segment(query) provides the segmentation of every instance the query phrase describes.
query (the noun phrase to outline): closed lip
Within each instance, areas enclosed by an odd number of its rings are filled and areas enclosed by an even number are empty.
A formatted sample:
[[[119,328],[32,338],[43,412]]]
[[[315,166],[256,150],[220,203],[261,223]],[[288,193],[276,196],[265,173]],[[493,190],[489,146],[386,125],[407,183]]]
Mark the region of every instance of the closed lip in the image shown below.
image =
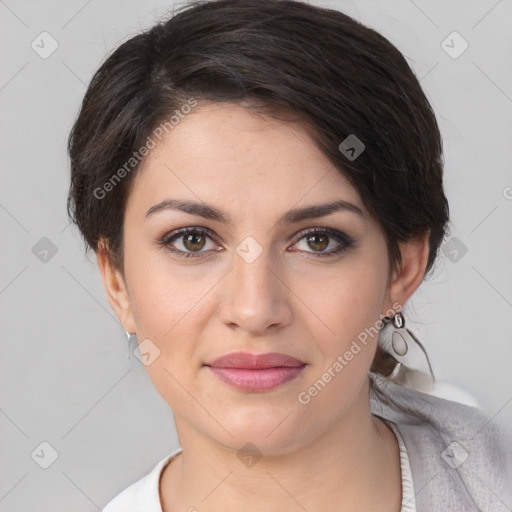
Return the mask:
[[[245,352],[234,352],[222,356],[210,362],[205,363],[205,365],[214,368],[249,369],[255,370],[281,367],[300,368],[307,364],[291,356],[280,353],[273,353],[253,354]]]

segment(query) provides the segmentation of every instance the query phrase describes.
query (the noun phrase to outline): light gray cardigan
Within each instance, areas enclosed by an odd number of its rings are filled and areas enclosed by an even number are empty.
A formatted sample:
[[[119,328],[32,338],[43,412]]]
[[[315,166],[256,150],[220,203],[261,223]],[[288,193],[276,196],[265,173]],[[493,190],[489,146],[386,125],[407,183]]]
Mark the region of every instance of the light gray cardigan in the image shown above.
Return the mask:
[[[371,412],[396,424],[407,448],[413,480],[417,512],[512,512],[512,436],[509,430],[489,418],[479,409],[417,391],[371,373],[375,388],[410,409],[417,410],[425,416],[425,420],[419,423],[405,412],[399,411],[381,401],[375,391],[371,390]]]

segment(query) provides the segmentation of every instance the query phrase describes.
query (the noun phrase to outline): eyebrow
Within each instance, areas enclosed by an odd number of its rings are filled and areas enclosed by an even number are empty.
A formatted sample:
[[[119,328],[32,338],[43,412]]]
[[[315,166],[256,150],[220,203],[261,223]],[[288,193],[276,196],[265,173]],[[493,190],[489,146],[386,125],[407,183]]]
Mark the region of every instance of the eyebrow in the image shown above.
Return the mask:
[[[169,210],[176,210],[208,219],[221,222],[225,224],[232,224],[232,217],[226,213],[213,206],[204,203],[180,199],[167,199],[149,208],[145,215],[146,219],[158,212]],[[292,209],[287,212],[279,219],[278,224],[283,225],[287,225],[300,222],[300,221],[322,217],[340,211],[346,211],[354,213],[366,220],[364,212],[357,206],[349,202],[342,200],[336,201],[317,205],[313,205]]]

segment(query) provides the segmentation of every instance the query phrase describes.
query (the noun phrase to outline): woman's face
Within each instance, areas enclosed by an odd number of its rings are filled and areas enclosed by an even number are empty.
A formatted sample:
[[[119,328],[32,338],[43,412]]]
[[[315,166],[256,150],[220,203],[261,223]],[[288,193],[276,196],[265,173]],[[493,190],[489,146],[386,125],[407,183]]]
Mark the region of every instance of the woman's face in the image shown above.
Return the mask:
[[[282,453],[316,440],[367,398],[368,371],[376,349],[375,327],[382,315],[389,315],[393,303],[386,286],[388,261],[384,237],[375,221],[370,218],[358,194],[297,126],[260,118],[233,104],[214,104],[196,109],[177,125],[149,154],[135,181],[127,203],[124,221],[124,255],[127,292],[125,306],[114,306],[126,330],[136,332],[150,380],[173,411],[179,432],[185,428],[235,450],[250,441],[263,453]],[[293,369],[239,370],[214,370],[206,364],[234,351],[253,354],[278,353],[296,358],[303,366]],[[326,212],[322,206],[341,201],[347,204]],[[176,233],[186,228],[200,230],[195,234]],[[315,210],[302,210],[315,206],[322,215],[315,217]]]

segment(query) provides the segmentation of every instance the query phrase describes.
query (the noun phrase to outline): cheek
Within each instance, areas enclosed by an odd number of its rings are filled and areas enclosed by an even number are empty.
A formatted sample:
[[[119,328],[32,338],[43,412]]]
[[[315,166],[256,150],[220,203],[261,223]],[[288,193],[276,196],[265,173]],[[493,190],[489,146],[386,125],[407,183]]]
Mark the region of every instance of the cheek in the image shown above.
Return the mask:
[[[378,340],[380,314],[385,293],[385,274],[381,273],[378,267],[365,267],[358,268],[354,267],[341,269],[323,282],[323,286],[315,289],[315,293],[310,294],[308,305],[316,310],[321,321],[312,321],[310,329],[318,343],[317,348],[322,355],[311,368],[298,400],[302,411],[310,417],[322,418],[317,427],[321,429],[340,419],[356,399],[367,379],[369,369],[373,360]]]
[[[187,409],[190,399],[189,393],[196,395],[195,378],[197,371],[197,344],[201,337],[201,332],[204,328],[204,304],[201,299],[209,289],[200,282],[192,280],[186,273],[174,272],[152,263],[149,258],[134,265],[131,283],[131,301],[133,314],[137,328],[137,339],[141,342],[148,339],[155,344],[157,356],[145,369],[155,389],[176,413],[181,413],[183,408]]]
[[[163,341],[169,337],[173,338],[180,330],[182,325],[190,324],[193,319],[197,320],[197,308],[200,304],[201,299],[215,283],[213,275],[207,275],[203,278],[198,278],[197,271],[193,266],[180,265],[171,261],[171,256],[165,254],[164,249],[150,250],[139,248],[134,248],[129,252],[127,243],[126,269],[129,276],[130,296],[132,310],[138,330],[147,337],[153,337],[157,340]]]
[[[201,357],[205,355],[201,343],[208,328],[208,324],[215,310],[212,300],[216,284],[219,280],[219,272],[205,269],[199,277],[198,265],[179,265],[168,256],[146,250],[144,254],[138,249],[130,253],[126,260],[126,268],[129,279],[131,306],[137,329],[137,338],[139,343],[148,338],[156,345],[158,356],[151,364],[146,366],[146,371],[154,386],[168,404],[178,409],[190,399],[184,388],[196,395],[196,374],[202,362]]]
[[[318,340],[324,356],[332,357],[336,354],[342,353],[350,347],[353,340],[361,340],[361,346],[365,348],[365,340],[368,346],[373,347],[377,340],[375,324],[380,317],[381,310],[385,294],[386,275],[377,267],[359,265],[347,266],[336,270],[329,275],[325,275],[315,280],[315,287],[311,286],[307,279],[302,281],[303,286],[297,289],[297,294],[305,298],[304,303],[315,315],[309,315],[312,319],[312,330]],[[364,358],[372,358],[371,353]]]

